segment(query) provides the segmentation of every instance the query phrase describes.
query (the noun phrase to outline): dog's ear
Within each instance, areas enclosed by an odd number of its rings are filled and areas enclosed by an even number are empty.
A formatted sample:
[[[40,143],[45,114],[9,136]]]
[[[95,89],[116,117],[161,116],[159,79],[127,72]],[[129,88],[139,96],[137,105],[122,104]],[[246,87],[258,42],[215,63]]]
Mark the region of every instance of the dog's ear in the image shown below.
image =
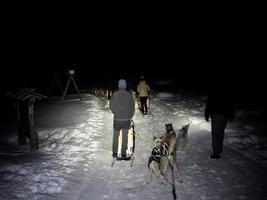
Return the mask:
[[[169,134],[170,131],[174,131],[172,124],[172,123],[168,124],[166,126],[166,130]]]
[[[190,125],[190,124],[191,123],[189,123],[185,125],[181,128],[188,129]]]

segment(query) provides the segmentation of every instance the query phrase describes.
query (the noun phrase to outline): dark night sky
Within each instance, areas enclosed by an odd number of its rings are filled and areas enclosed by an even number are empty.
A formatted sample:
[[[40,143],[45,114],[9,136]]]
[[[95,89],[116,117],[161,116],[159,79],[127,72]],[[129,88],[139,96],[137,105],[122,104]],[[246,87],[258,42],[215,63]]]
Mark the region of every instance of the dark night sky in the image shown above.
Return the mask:
[[[24,27],[27,20],[23,21],[20,32],[8,28],[5,35],[6,46],[2,46],[3,50],[1,69],[1,89],[23,84],[33,87],[41,85],[44,87],[50,84],[53,71],[65,71],[69,63],[85,63],[78,66],[75,76],[78,82],[87,83],[104,80],[111,74],[120,77],[138,77],[142,74],[151,79],[167,79],[172,78],[177,80],[179,84],[187,85],[192,88],[197,87],[205,88],[214,81],[226,82],[230,85],[236,85],[243,90],[249,88],[261,91],[265,82],[262,66],[261,58],[265,56],[261,47],[265,47],[261,39],[265,37],[262,24],[258,18],[253,20],[252,16],[239,15],[235,18],[215,20],[211,16],[191,17],[187,15],[180,18],[164,20],[161,17],[157,19],[150,19],[132,20],[122,23],[121,19],[114,21],[106,18],[100,22],[92,20],[88,26],[84,26],[87,31],[77,28],[51,32],[51,27],[47,28],[35,26],[32,33]],[[17,18],[15,22],[20,24]]]
[[[25,85],[29,87],[49,87],[52,80],[52,72],[57,71],[64,71],[72,65],[67,63],[85,63],[75,66],[75,77],[77,82],[85,85],[94,82],[104,82],[110,75],[114,75],[119,78],[137,78],[144,74],[149,80],[164,79],[176,79],[177,83],[190,88],[206,88],[216,82],[226,83],[229,85],[234,85],[241,90],[253,90],[262,91],[264,88],[265,79],[261,60],[263,53],[259,47],[260,41],[252,31],[248,32],[236,31],[229,32],[221,30],[197,33],[192,27],[190,30],[184,30],[182,35],[175,35],[172,31],[172,35],[165,34],[157,38],[158,34],[139,33],[127,38],[128,34],[120,34],[113,38],[102,35],[98,35],[89,47],[78,49],[71,49],[70,43],[60,48],[54,47],[46,50],[38,51],[43,44],[38,44],[30,50],[21,48],[11,48],[17,51],[6,57],[5,62],[1,62],[1,87],[3,89],[18,85]],[[26,46],[23,43],[21,47]],[[66,47],[65,51],[61,50]]]

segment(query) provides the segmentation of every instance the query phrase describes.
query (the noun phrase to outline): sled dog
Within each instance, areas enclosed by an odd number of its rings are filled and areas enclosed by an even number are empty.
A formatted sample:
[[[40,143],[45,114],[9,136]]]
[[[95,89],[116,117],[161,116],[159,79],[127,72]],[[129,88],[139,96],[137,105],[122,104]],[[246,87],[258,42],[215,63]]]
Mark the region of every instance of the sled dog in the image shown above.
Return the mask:
[[[176,134],[173,128],[172,124],[165,124],[166,130],[165,134],[159,138],[155,137],[154,136],[153,142],[154,140],[154,144],[148,164],[149,172],[149,178],[147,179],[147,183],[151,183],[152,179],[153,172],[154,173],[161,179],[163,183],[167,183],[166,176],[165,176],[169,165],[175,171],[178,176],[179,183],[183,181],[177,162],[176,158],[176,154],[177,144],[180,144],[181,141],[183,145],[185,145],[188,137],[188,129],[190,124],[188,124],[179,129],[178,134]]]
[[[153,173],[155,173],[159,179],[160,178],[162,181],[162,182],[166,183],[165,177],[163,175],[160,168],[160,160],[162,155],[161,154],[161,142],[163,137],[154,137],[153,140],[153,148],[151,154],[150,158],[149,156],[148,164],[149,172],[149,176],[146,182],[148,184],[152,181],[152,177]]]

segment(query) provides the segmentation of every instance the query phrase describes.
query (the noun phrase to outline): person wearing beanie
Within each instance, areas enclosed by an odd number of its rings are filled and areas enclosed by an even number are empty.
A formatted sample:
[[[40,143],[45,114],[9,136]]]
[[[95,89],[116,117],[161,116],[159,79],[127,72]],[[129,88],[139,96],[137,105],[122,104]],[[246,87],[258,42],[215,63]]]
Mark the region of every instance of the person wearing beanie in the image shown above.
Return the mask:
[[[126,158],[126,151],[128,143],[128,130],[130,127],[131,123],[131,119],[133,118],[135,110],[135,103],[131,93],[126,90],[127,86],[127,83],[125,79],[120,79],[118,82],[118,87],[119,89],[112,94],[110,101],[110,109],[114,116],[113,125],[114,132],[113,137],[113,144],[112,149],[113,153],[113,157],[117,157],[120,153],[122,158]],[[120,130],[122,130],[122,146],[121,151],[122,152],[118,152],[118,139]]]
[[[124,79],[120,79],[118,83],[118,88],[121,89],[126,89],[127,85],[125,80]]]

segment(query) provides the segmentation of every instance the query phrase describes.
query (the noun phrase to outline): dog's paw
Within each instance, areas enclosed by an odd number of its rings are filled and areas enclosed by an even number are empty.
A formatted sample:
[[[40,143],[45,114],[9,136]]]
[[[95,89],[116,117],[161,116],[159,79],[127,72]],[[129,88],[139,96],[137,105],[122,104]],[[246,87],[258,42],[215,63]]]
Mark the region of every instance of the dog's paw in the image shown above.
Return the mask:
[[[160,184],[163,185],[167,185],[168,183],[167,179],[163,176],[161,176],[160,179]]]
[[[151,183],[152,179],[148,178],[147,180],[146,178],[145,184],[147,184],[147,185]]]

